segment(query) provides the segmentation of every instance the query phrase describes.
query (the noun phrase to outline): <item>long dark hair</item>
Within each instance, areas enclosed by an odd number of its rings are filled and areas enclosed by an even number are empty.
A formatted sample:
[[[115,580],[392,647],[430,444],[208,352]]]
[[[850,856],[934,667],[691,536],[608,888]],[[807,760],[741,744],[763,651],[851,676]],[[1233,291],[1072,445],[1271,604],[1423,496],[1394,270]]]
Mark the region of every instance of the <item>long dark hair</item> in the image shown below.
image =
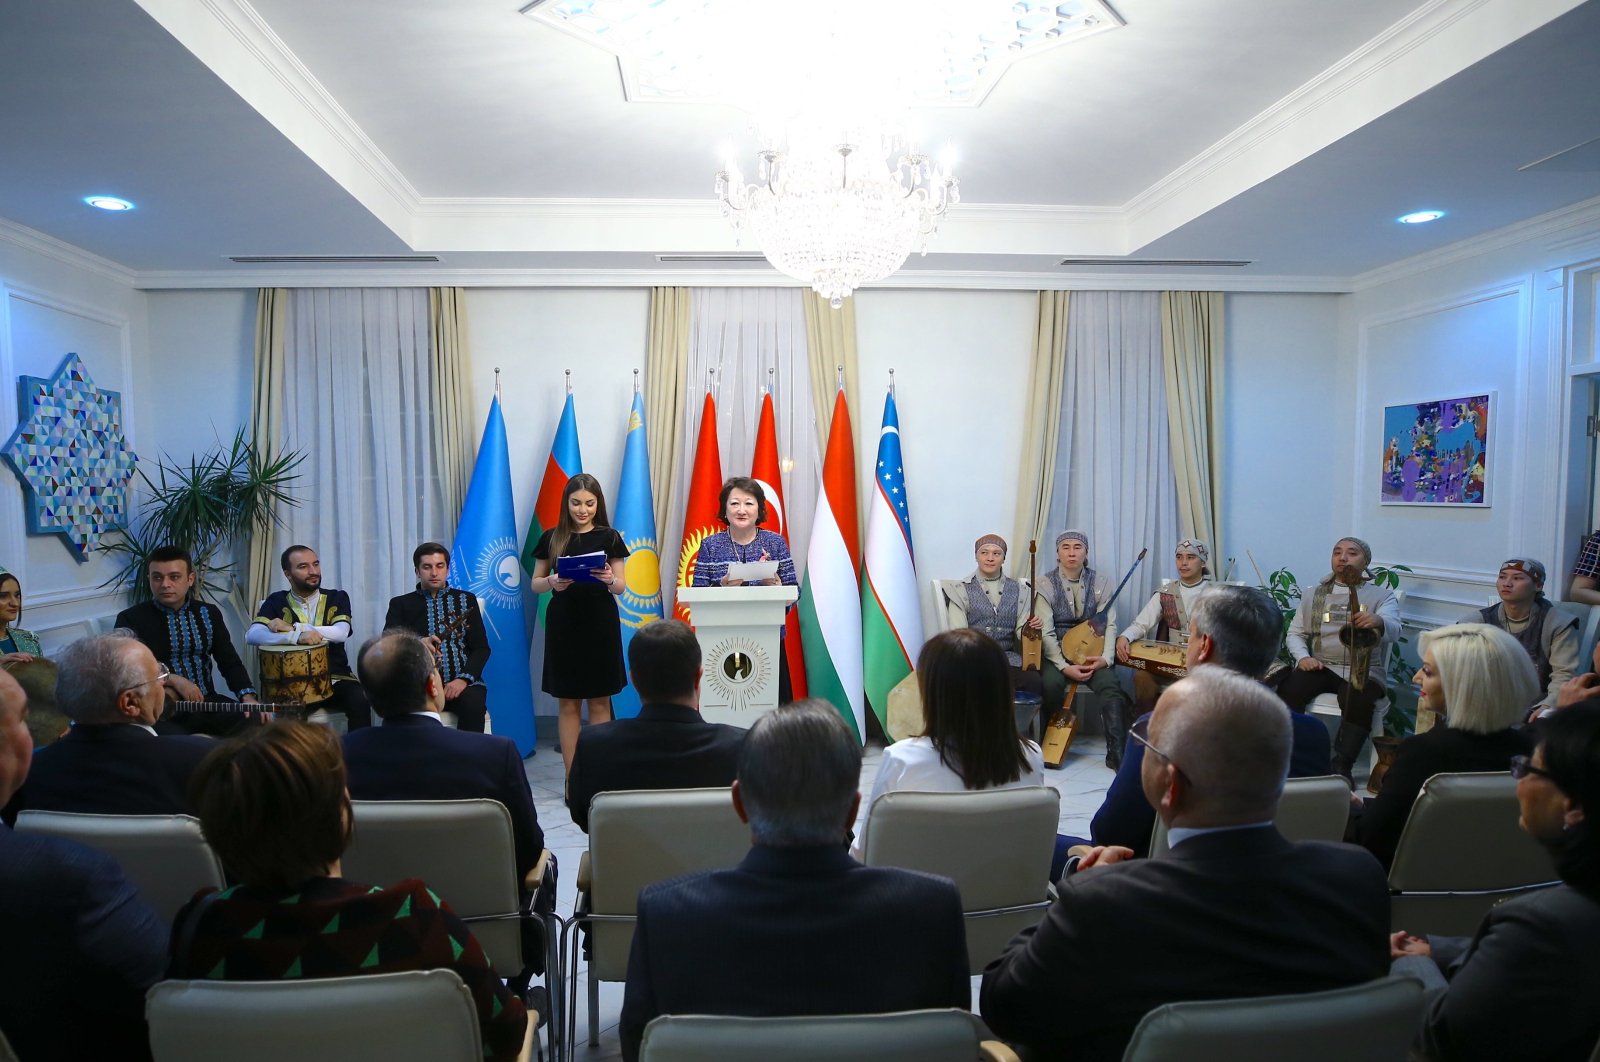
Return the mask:
[[[997,643],[979,630],[959,629],[938,634],[925,643],[918,658],[917,671],[925,718],[924,735],[930,739],[943,764],[955,770],[968,790],[985,789],[1018,781],[1030,768],[1025,745],[1015,726],[1013,685],[1006,655]]]
[[[597,501],[593,527],[609,527],[609,522],[604,493],[597,478],[585,473],[580,473],[571,477],[563,490],[557,527],[552,531],[550,543],[550,559],[553,571],[556,558],[562,556],[569,541],[576,531],[569,514],[568,500],[572,494],[580,490],[591,492]]]
[[[1552,848],[1559,875],[1570,886],[1600,901],[1600,832],[1590,814],[1600,814],[1600,706],[1580,705],[1560,710],[1540,722],[1539,730],[1545,770],[1551,783],[1585,812],[1583,820],[1570,826]]]

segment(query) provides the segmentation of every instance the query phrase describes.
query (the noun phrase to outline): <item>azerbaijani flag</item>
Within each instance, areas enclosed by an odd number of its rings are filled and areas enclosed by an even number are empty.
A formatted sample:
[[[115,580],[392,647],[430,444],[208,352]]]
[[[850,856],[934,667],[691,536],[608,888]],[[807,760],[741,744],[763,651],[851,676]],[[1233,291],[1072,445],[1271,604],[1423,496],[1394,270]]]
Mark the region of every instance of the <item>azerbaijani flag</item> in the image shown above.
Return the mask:
[[[677,581],[679,587],[692,586],[698,549],[705,538],[721,529],[719,519],[719,500],[722,478],[714,399],[709,390],[705,397],[700,423],[691,481],[685,509],[684,524]],[[675,602],[675,617],[686,623],[691,622],[689,609],[680,602]]]
[[[498,395],[491,406],[452,548],[449,584],[477,596],[491,652],[482,680],[487,684],[488,705],[495,734],[511,738],[524,758],[535,748],[534,711],[523,606],[524,573],[518,563],[508,446]]]
[[[630,553],[625,563],[625,592],[617,599],[624,654],[637,629],[662,618],[662,597],[657,535],[653,511],[651,480],[642,395],[636,389],[628,421],[620,484],[611,525],[620,533]],[[615,718],[634,718],[641,706],[638,694],[630,684],[611,698]]]
[[[866,701],[887,733],[888,693],[911,672],[923,640],[920,608],[896,403],[892,389],[886,397],[875,468],[875,482],[869,500],[863,591],[861,602]]]
[[[866,732],[863,699],[862,617],[858,574],[861,570],[855,480],[855,456],[845,392],[839,389],[830,426],[799,609],[810,695],[832,703],[863,742]]]
[[[582,471],[582,467],[573,396],[568,392],[524,541],[520,563],[530,578],[536,565],[533,553],[543,532],[555,527],[559,519],[563,491],[569,479]],[[537,622],[543,623],[549,600],[549,594],[540,594],[538,598]]]
[[[776,437],[773,401],[770,392],[764,395],[759,417],[751,475],[761,486],[767,503],[768,518],[759,525],[780,535],[788,544],[787,510],[783,495],[780,462]],[[799,700],[808,696],[798,609],[788,609],[783,642],[785,659],[793,698]]]

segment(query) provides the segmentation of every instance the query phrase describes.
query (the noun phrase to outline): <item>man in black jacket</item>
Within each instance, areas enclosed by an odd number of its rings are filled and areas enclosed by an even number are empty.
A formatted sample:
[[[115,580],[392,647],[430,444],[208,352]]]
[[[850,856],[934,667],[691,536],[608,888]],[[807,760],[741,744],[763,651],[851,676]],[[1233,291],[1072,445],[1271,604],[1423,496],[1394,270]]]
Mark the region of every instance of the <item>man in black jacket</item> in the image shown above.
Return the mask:
[[[487,689],[481,678],[491,653],[477,599],[471,593],[449,587],[450,551],[439,542],[424,542],[413,551],[413,565],[418,579],[417,590],[390,599],[383,627],[408,629],[424,638],[435,653],[444,682],[446,709],[457,716],[458,729],[482,733],[485,728]]]

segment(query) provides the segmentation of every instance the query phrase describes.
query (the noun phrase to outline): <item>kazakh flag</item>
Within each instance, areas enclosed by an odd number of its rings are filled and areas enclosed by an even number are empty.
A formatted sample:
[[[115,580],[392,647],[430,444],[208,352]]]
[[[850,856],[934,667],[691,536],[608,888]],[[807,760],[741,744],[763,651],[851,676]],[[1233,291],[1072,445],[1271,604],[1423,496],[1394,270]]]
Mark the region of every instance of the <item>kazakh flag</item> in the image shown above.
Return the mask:
[[[892,390],[886,398],[874,473],[875,481],[869,500],[862,606],[863,655],[867,703],[887,733],[888,693],[911,672],[923,640],[920,608],[896,403]]]
[[[534,714],[527,647],[528,640],[523,609],[524,574],[518,560],[508,447],[498,395],[492,403],[453,544],[449,584],[477,596],[492,653],[481,679],[486,683],[494,733],[511,738],[526,758],[535,748]]]
[[[536,565],[533,553],[543,532],[555,527],[559,518],[563,492],[569,479],[582,471],[582,467],[573,396],[568,392],[525,538],[521,555],[521,567],[530,578]],[[538,598],[537,620],[542,625],[550,596],[542,593]]]
[[[628,422],[621,476],[612,522],[630,551],[625,565],[626,589],[618,600],[624,655],[636,630],[662,618],[662,599],[657,535],[653,512],[651,480],[642,395],[636,389]],[[633,718],[641,708],[638,695],[631,684],[611,698],[615,718]]]

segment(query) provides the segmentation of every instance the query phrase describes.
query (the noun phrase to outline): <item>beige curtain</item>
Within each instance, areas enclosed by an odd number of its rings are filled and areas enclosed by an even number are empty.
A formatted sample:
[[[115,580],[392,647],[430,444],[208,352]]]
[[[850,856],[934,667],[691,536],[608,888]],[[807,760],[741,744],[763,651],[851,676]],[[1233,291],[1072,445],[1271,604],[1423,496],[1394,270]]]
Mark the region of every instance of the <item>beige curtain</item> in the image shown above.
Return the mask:
[[[283,444],[284,380],[284,351],[289,291],[281,288],[263,288],[258,290],[254,358],[255,375],[253,389],[252,442],[259,452],[278,449]],[[278,579],[271,532],[267,531],[251,535],[244,585],[236,588],[245,594],[241,615],[247,619],[254,614],[255,605],[265,599]]]
[[[1062,417],[1060,407],[1065,377],[1069,291],[1040,291],[1038,297],[1035,344],[1027,396],[1024,447],[1019,464],[1018,492],[1011,553],[1014,574],[1024,571],[1027,563],[1026,542],[1043,538],[1052,502]],[[1047,557],[1053,557],[1053,545],[1046,550]]]
[[[674,502],[675,474],[682,438],[679,425],[683,410],[689,399],[687,384],[691,307],[691,289],[684,287],[654,287],[651,292],[648,346],[645,374],[646,438],[650,457],[652,500],[659,542],[665,542],[669,534],[668,519]]]
[[[847,407],[850,413],[854,445],[859,455],[863,443],[859,407],[858,360],[853,296],[845,299],[840,309],[832,309],[827,299],[807,288],[802,294],[806,321],[808,356],[811,372],[812,395],[819,453],[825,455],[832,411],[838,390],[838,368],[843,367]]]
[[[1163,292],[1161,296],[1162,345],[1166,384],[1171,457],[1177,489],[1180,535],[1202,538],[1209,544],[1215,572],[1222,573],[1225,554],[1220,516],[1222,452],[1221,429],[1223,410],[1224,295],[1219,292]]]
[[[471,373],[470,348],[464,289],[459,287],[429,288],[429,320],[432,338],[430,383],[441,497],[445,512],[458,515],[463,506],[474,457],[472,407],[468,389]]]

